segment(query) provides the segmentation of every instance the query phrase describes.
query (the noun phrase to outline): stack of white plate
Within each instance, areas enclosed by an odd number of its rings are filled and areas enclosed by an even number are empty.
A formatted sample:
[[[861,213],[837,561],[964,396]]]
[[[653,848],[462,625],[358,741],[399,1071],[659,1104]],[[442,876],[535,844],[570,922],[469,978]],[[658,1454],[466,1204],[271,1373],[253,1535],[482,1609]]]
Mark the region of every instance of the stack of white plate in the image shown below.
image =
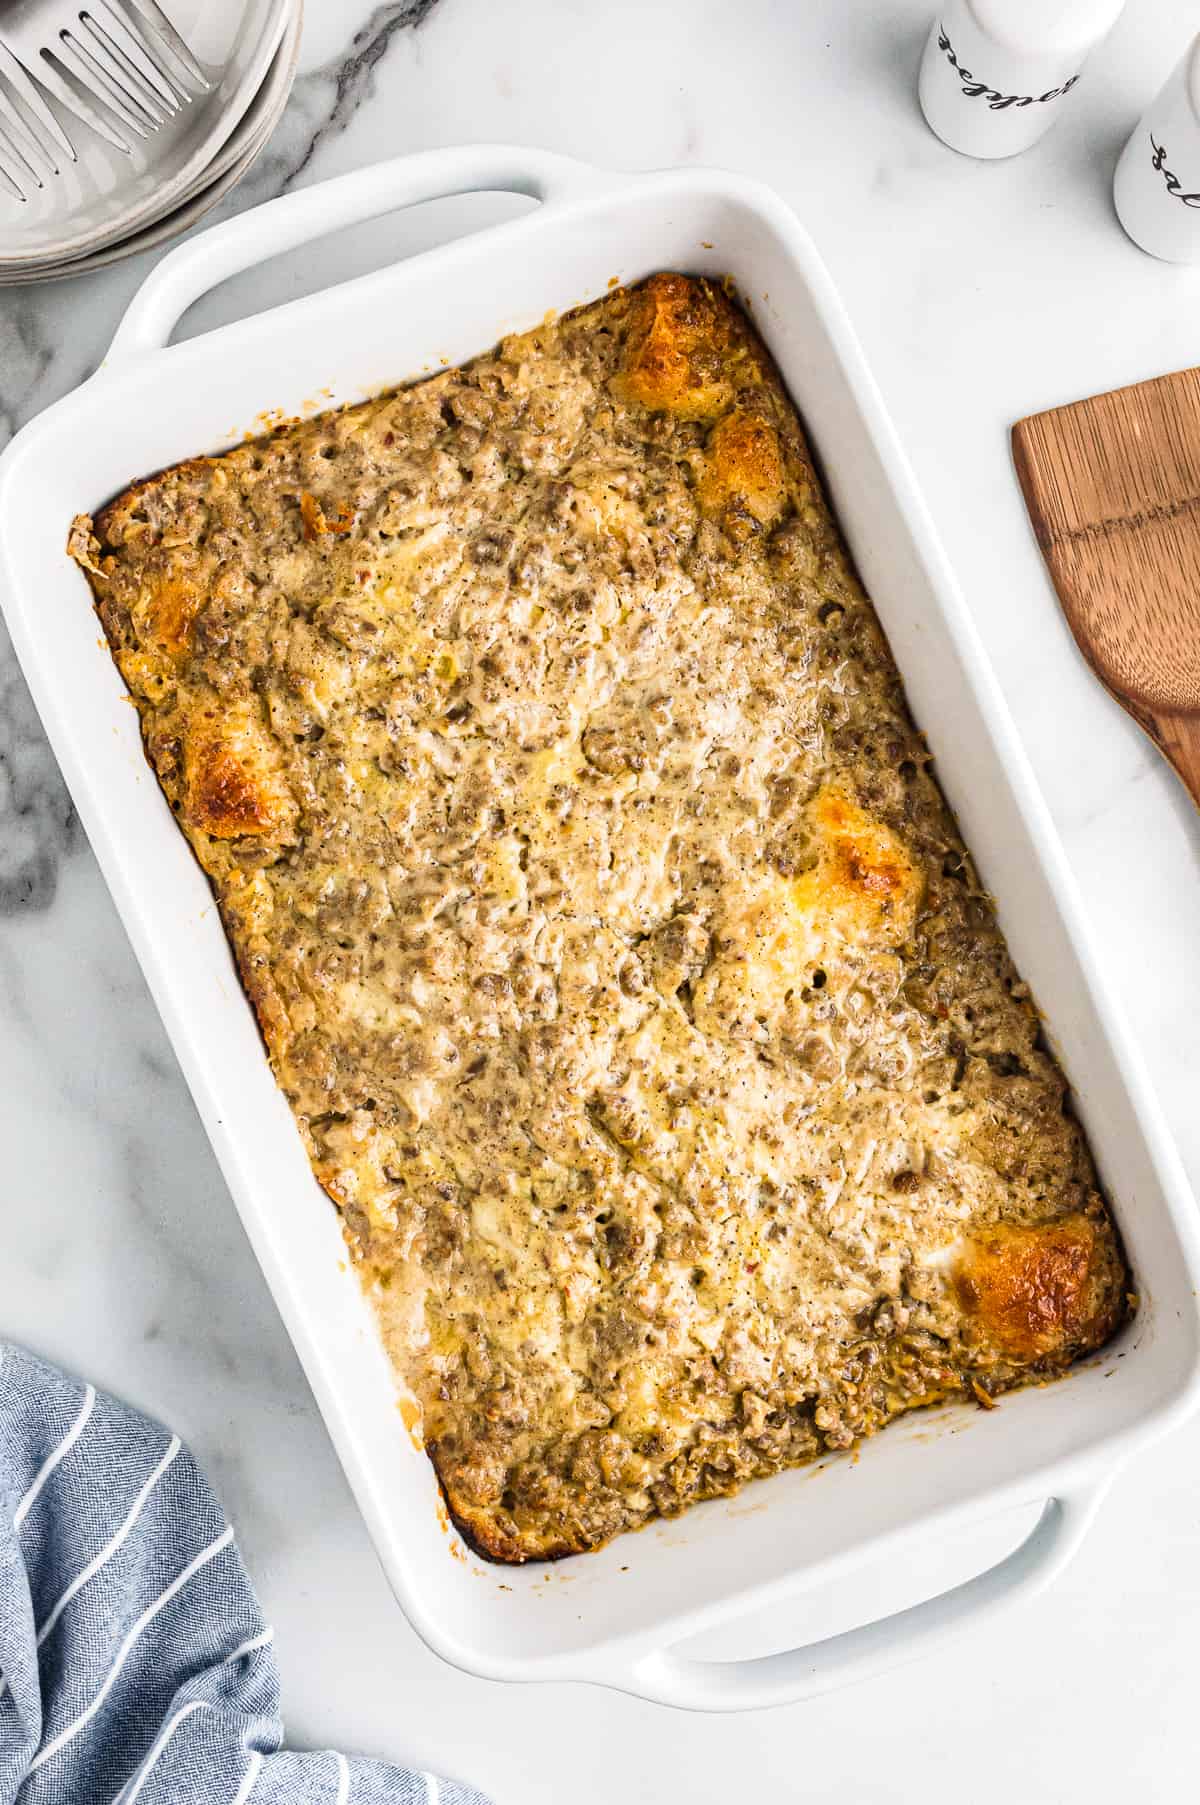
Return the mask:
[[[59,157],[60,170],[23,202],[0,192],[0,285],[47,280],[84,273],[156,245],[189,227],[244,175],[264,147],[285,106],[295,76],[304,0],[167,0],[164,9],[207,75],[211,85],[150,136],[136,139],[130,153],[115,148],[56,100],[49,101],[78,155],[75,163]]]

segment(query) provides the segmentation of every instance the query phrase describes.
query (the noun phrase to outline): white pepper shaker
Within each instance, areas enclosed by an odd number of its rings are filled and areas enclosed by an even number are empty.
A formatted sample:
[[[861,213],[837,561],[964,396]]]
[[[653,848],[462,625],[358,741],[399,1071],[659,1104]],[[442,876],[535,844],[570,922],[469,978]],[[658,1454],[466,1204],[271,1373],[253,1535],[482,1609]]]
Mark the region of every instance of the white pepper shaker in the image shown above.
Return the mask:
[[[1067,96],[1074,90],[1086,57],[1114,25],[1125,0],[945,0],[926,47],[919,78],[919,98],[927,121],[937,136],[954,149],[977,158],[1005,158],[1028,148],[1054,123]]]
[[[1127,234],[1143,249],[1160,259],[1180,263],[1200,261],[1200,36],[1192,44],[1134,130],[1118,162],[1114,180],[1114,200],[1118,216]]]

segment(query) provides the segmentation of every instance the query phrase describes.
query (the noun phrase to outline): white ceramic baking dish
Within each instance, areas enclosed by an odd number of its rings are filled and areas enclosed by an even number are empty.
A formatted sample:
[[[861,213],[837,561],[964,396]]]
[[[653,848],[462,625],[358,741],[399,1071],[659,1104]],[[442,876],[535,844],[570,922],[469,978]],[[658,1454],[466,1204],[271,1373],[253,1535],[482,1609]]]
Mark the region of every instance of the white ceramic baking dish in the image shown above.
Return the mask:
[[[917,1651],[1048,1579],[1068,1560],[1116,1466],[1184,1413],[1198,1395],[1200,1260],[1190,1195],[1143,1074],[1090,951],[1073,882],[901,451],[824,267],[792,214],[768,189],[729,175],[691,170],[630,177],[605,174],[532,150],[474,146],[396,160],[272,202],[195,238],[165,258],[136,297],[98,374],[23,430],[0,462],[0,581],[8,623],[51,741],[168,1028],[236,1200],[400,1601],[427,1643],[462,1668],[503,1679],[587,1679],[679,1705],[725,1710],[797,1699]],[[502,334],[665,266],[733,276],[748,300],[817,445],[856,559],[884,623],[952,804],[998,903],[1008,939],[1048,1018],[1119,1218],[1143,1297],[1136,1321],[1112,1350],[1058,1385],[1010,1397],[992,1414],[959,1408],[897,1424],[850,1459],[764,1481],[739,1502],[715,1502],[556,1568],[488,1568],[447,1529],[429,1463],[404,1430],[393,1385],[326,1197],[317,1189],[241,992],[210,895],[143,758],[135,719],[99,633],[85,581],[63,552],[69,521],[136,478],[193,453],[225,448],[269,412],[345,402],[486,349]],[[1030,1539],[1000,1564],[944,1595],[825,1642],[747,1662],[699,1662],[672,1651],[682,1638],[983,1513],[1037,1500],[1045,1504]],[[435,196],[477,190],[521,191],[542,205],[514,221],[177,346],[166,342],[186,306],[227,275],[330,230]]]

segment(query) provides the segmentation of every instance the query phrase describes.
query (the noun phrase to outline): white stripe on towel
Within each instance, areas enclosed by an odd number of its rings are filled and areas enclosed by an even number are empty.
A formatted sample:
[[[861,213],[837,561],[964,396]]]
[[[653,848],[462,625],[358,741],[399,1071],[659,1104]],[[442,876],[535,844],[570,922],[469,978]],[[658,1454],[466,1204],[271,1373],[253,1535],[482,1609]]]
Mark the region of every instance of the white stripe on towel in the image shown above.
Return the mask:
[[[127,1634],[103,1683],[85,1710],[49,1743],[44,1746],[30,1764],[29,1773],[35,1771],[80,1733],[97,1713],[116,1680],[136,1640],[152,1619],[182,1588],[194,1574],[233,1541],[233,1526],[228,1526],[223,1533],[204,1549],[178,1574],[176,1578],[140,1616]]]
[[[269,1644],[273,1639],[274,1632],[272,1627],[268,1627],[262,1632],[248,1639],[239,1645],[229,1654],[223,1658],[223,1664],[229,1664]]]
[[[124,1543],[154,1487],[179,1453],[182,1444],[177,1436],[173,1436],[164,1455],[137,1495],[126,1518],[110,1540],[81,1571],[65,1590],[37,1633],[37,1647],[41,1646],[54,1627],[62,1612],[74,1597],[103,1567]]]
[[[427,1805],[440,1805],[440,1784],[436,1775],[426,1771],[424,1778],[426,1783]]]
[[[208,1700],[196,1699],[183,1706],[167,1723],[159,1733],[134,1781],[133,1789],[127,1793],[124,1788],[113,1805],[134,1805],[151,1773],[175,1730],[184,1719],[197,1710],[204,1709],[212,1710],[216,1707]]]
[[[44,1485],[56,1467],[70,1450],[86,1425],[96,1400],[96,1391],[89,1383],[86,1388],[84,1403],[74,1423],[55,1449],[47,1458],[19,1503],[13,1517],[13,1528],[18,1531]]]
[[[263,1764],[263,1755],[256,1750],[251,1756],[251,1760],[243,1780],[231,1805],[245,1805],[256,1781]]]
[[[335,1751],[335,1760],[337,1765],[338,1777],[335,1805],[348,1805],[350,1784],[350,1774],[347,1762],[343,1754]]]

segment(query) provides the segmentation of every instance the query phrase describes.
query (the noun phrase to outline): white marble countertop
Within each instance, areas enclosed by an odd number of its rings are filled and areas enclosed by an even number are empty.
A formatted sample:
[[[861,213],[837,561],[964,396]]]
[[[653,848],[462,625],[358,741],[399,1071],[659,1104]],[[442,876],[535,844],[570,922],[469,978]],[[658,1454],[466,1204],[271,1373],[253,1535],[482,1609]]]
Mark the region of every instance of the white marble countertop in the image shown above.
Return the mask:
[[[452,1672],[423,1647],[392,1600],[290,1346],[248,1248],[167,1041],[4,643],[0,650],[0,1065],[7,1192],[0,1269],[0,1329],[120,1392],[181,1430],[216,1477],[278,1634],[290,1731],[299,1744],[334,1742],[462,1773],[509,1805],[589,1805],[762,1796],[873,1804],[953,1795],[976,1804],[1176,1796],[1195,1749],[1194,1625],[1200,1605],[1200,1421],[1120,1475],[1080,1556],[1051,1594],[964,1640],[936,1674],[924,1663],[816,1704],[740,1719],[689,1717],[588,1688],[506,1688]],[[1125,240],[1111,211],[1111,172],[1121,143],[1196,23],[1180,0],[1140,0],[1096,58],[1055,135],[1012,163],[977,165],[946,152],[922,126],[912,92],[931,0],[852,6],[841,0],[508,0],[309,0],[301,78],[272,148],[223,211],[402,150],[483,137],[536,142],[614,167],[710,162],[764,176],[792,203],[823,249],[910,453],[1063,838],[1097,936],[1196,1185],[1200,1186],[1200,824],[1174,778],[1086,673],[1062,627],[1024,519],[1006,448],[1007,426],[1022,413],[1196,361],[1200,274],[1151,262]],[[0,294],[0,428],[6,434],[95,367],[148,258],[72,283]],[[461,229],[501,205],[486,200],[427,209],[372,233],[352,233],[230,285],[195,314],[195,330]],[[864,1579],[856,1605],[939,1580],[1017,1533],[1010,1523],[968,1547],[932,1552],[927,1572]],[[842,1622],[843,1600],[773,1630]]]

